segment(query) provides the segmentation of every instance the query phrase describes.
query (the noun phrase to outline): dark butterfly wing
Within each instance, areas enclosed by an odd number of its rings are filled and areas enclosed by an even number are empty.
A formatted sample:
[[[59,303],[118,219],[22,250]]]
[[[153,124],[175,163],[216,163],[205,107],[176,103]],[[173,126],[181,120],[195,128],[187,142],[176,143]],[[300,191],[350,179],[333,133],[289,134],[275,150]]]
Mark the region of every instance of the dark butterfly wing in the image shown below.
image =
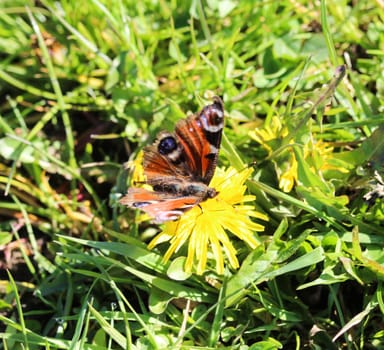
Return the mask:
[[[200,181],[208,185],[213,175],[217,162],[218,155],[224,123],[224,114],[223,103],[219,97],[214,97],[214,103],[205,107],[198,113],[185,119],[179,121],[176,125],[174,134],[163,132],[159,134],[155,143],[145,149],[144,158],[144,171],[147,177],[148,183],[157,183],[160,174],[164,182],[164,176],[184,177],[190,181]]]
[[[220,98],[215,96],[214,103],[203,108],[198,114],[184,120],[179,121],[176,126],[175,132],[184,150],[185,160],[196,181],[200,180],[206,184],[209,184],[215,170],[219,151],[224,123],[224,115],[223,104]]]

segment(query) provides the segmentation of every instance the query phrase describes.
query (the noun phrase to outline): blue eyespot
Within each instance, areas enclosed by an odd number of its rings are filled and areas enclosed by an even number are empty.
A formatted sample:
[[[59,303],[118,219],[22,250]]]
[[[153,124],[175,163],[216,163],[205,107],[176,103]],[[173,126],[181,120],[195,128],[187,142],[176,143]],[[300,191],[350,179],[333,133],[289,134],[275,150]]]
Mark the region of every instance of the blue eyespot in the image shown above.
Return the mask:
[[[174,137],[172,136],[168,136],[164,138],[159,142],[158,149],[159,153],[163,155],[167,155],[177,149],[177,143]]]

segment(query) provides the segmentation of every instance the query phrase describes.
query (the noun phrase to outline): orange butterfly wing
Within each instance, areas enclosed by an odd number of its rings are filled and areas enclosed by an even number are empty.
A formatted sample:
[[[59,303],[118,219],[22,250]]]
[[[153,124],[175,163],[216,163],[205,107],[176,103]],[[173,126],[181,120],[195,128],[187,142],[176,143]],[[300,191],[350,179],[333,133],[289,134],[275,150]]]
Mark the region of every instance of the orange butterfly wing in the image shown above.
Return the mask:
[[[175,198],[169,195],[162,193],[150,191],[143,188],[131,188],[126,195],[120,201],[121,204],[129,206],[129,207],[138,208],[146,212],[149,216],[153,217],[155,223],[159,223],[170,220],[175,220],[187,210],[193,207],[199,198],[191,196],[184,196]]]
[[[224,123],[224,113],[222,100],[217,97],[212,105],[204,107],[201,112],[188,118],[178,122],[175,129],[175,133],[184,151],[184,157],[188,168],[196,181],[199,180],[208,185],[215,171],[219,151]]]

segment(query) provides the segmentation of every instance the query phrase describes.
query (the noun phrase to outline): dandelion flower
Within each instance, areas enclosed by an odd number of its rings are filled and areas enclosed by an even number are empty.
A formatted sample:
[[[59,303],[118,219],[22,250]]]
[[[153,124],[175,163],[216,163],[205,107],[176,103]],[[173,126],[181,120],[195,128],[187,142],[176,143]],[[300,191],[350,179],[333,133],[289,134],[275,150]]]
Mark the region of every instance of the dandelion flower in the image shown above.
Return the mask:
[[[291,191],[294,185],[297,183],[298,179],[298,164],[294,154],[293,151],[290,151],[290,160],[284,164],[287,169],[283,172],[282,173],[279,178],[279,188],[283,190],[283,191],[287,193]]]
[[[321,140],[317,141],[313,140],[303,145],[303,158],[309,165],[312,171],[326,178],[327,172],[332,172],[348,173],[347,165],[343,163],[334,156],[333,147],[328,143]],[[285,146],[288,153],[285,153],[277,159],[273,159],[276,165],[276,169],[279,180],[279,188],[285,192],[290,192],[293,188],[295,184],[299,183],[298,164],[294,151],[289,146],[297,143],[293,139],[286,142]],[[282,123],[278,117],[274,116],[269,123],[267,123],[262,127],[249,132],[249,136],[260,144],[270,155],[281,146],[281,140],[288,136],[288,129]]]
[[[178,220],[165,223],[163,230],[150,243],[148,247],[150,249],[161,243],[169,241],[170,245],[164,257],[165,262],[184,245],[188,243],[187,256],[185,267],[185,272],[191,272],[196,263],[196,273],[200,275],[205,271],[208,260],[212,257],[216,264],[216,273],[224,274],[225,256],[234,270],[240,266],[236,255],[236,251],[227,232],[245,242],[252,250],[260,243],[255,233],[264,230],[263,226],[252,221],[251,218],[256,218],[264,220],[268,220],[267,216],[255,210],[254,206],[248,202],[254,202],[255,196],[245,194],[247,188],[245,184],[253,169],[245,169],[241,173],[230,167],[225,171],[218,168],[210,184],[219,193],[216,197],[206,200],[183,214]]]
[[[280,120],[277,116],[271,118],[271,122],[266,124],[262,128],[257,128],[249,132],[249,136],[257,142],[261,144],[268,152],[269,154],[273,152],[273,148],[270,141],[279,140],[283,138],[288,135],[288,129],[284,126],[282,124]]]

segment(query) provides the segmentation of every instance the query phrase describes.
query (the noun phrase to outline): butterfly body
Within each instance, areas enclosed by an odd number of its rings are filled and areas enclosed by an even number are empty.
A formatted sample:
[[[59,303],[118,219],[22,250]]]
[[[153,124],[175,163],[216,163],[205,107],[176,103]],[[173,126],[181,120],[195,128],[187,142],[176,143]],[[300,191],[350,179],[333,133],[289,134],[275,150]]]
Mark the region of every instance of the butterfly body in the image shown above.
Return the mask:
[[[213,103],[203,108],[200,112],[178,122],[173,133],[165,131],[158,133],[155,143],[144,148],[143,167],[146,178],[146,183],[152,186],[153,191],[138,187],[129,188],[127,195],[121,199],[120,203],[133,208],[138,208],[146,212],[158,223],[176,219],[186,211],[209,198],[214,198],[218,192],[213,188],[209,187],[209,183],[215,171],[224,123],[224,113],[223,104],[220,98],[215,97]]]

